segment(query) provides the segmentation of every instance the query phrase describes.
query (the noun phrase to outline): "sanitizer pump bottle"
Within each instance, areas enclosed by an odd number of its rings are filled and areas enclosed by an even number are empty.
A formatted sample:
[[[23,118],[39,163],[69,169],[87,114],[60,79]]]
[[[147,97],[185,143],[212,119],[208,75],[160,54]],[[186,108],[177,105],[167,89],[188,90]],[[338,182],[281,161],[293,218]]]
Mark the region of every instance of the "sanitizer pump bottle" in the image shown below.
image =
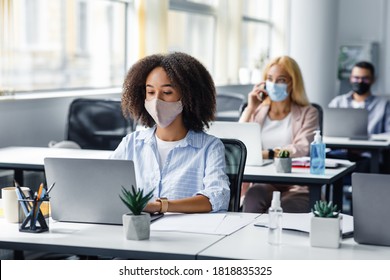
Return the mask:
[[[325,145],[322,140],[322,138],[320,134],[320,130],[316,130],[315,132],[314,141],[311,143],[310,148],[310,173],[313,174],[321,175],[325,174],[325,160],[326,156],[325,151]]]
[[[283,211],[280,205],[280,192],[278,191],[274,191],[272,200],[271,205],[268,212],[269,217],[268,232],[268,241],[270,244],[277,245],[281,244],[282,224],[282,217]]]

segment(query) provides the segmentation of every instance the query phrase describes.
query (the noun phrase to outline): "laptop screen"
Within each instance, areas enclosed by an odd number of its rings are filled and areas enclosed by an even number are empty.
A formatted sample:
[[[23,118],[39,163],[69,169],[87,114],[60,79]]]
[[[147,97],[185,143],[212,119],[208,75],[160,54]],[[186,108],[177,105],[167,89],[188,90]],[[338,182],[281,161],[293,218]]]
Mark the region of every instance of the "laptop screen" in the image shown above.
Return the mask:
[[[324,108],[323,118],[324,120],[323,136],[336,137],[363,138],[368,138],[368,134],[367,130],[368,126],[368,111],[364,109],[344,108]]]
[[[383,245],[390,246],[390,220],[389,216],[390,210],[390,205],[389,201],[390,197],[390,187],[389,183],[390,179],[390,175],[386,174],[376,174],[354,173],[352,175],[352,197],[353,205],[354,227],[354,238],[356,242],[361,243],[377,245]]]
[[[137,188],[133,161],[126,160],[102,159],[52,158],[45,158],[44,161],[47,184],[50,185],[55,182],[55,186],[50,193],[51,216],[55,220],[66,222],[101,223],[104,224],[122,224],[122,215],[129,212],[125,205],[120,200],[119,195],[121,192],[122,186],[129,190],[133,184]]]
[[[246,165],[251,166],[260,166],[264,164],[262,157],[261,129],[259,124],[254,122],[241,123],[237,122],[230,122],[216,121],[210,124],[210,128],[205,132],[211,135],[215,136],[219,138],[236,139],[242,141],[245,145],[247,149],[247,156]]]

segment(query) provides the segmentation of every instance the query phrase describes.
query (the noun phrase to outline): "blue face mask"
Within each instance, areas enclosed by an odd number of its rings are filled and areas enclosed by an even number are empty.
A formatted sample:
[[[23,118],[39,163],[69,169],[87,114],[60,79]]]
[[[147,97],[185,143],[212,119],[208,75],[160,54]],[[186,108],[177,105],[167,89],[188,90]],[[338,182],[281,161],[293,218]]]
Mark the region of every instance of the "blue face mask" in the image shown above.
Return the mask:
[[[281,83],[276,84],[272,82],[266,81],[266,90],[268,94],[268,95],[272,101],[281,101],[285,100],[288,96],[287,89],[287,84]]]

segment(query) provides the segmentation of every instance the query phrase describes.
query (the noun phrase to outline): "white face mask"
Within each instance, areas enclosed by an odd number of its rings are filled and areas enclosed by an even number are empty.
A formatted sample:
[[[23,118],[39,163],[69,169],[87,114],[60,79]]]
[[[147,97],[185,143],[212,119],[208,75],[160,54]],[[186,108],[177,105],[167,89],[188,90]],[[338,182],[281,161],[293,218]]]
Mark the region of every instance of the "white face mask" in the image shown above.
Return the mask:
[[[155,98],[151,100],[145,100],[145,105],[144,103],[145,108],[152,118],[153,118],[157,125],[163,128],[168,127],[183,110],[182,104],[180,100],[176,102],[168,102]]]

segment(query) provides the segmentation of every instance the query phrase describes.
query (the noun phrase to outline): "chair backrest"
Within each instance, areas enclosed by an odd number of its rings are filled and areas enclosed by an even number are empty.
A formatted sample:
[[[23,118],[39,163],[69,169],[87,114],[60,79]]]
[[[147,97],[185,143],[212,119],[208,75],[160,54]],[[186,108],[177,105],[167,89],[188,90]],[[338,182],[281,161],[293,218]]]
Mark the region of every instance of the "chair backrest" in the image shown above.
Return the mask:
[[[322,107],[318,104],[314,103],[311,103],[312,106],[317,109],[318,113],[319,123],[319,128],[321,131],[321,135],[324,135],[323,128],[323,111]]]
[[[246,160],[247,152],[246,147],[243,142],[237,139],[228,139],[220,138],[225,147],[226,175],[228,175],[230,183],[230,196],[229,211],[235,212],[239,211],[240,204],[241,188]]]
[[[221,121],[238,121],[240,113],[240,110],[241,106],[246,102],[245,97],[241,94],[234,93],[230,93],[226,92],[228,93],[218,93],[216,96],[216,105],[217,109],[216,120]]]
[[[120,99],[100,99],[78,98],[73,101],[70,105],[68,116],[68,120],[66,136],[66,140],[70,140],[79,144],[82,149],[114,150],[124,136],[133,130],[133,121],[125,118],[122,114],[121,107],[121,103]]]

